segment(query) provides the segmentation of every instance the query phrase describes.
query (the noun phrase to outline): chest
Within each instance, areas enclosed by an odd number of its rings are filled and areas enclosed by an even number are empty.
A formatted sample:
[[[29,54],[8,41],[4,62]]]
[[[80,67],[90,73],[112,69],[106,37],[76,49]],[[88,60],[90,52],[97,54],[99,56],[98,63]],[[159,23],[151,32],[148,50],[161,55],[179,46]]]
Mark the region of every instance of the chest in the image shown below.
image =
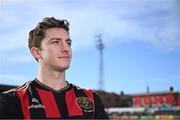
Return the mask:
[[[28,92],[27,93],[27,97],[23,97],[21,106],[22,104],[22,109],[24,116],[24,117],[29,116],[29,118],[45,118],[43,119],[50,118],[58,118],[71,119],[76,118],[76,119],[80,118],[89,119],[93,118],[95,110],[95,104],[94,106],[93,96],[88,95],[84,92],[83,91],[79,91],[72,89],[66,92],[60,93],[56,93],[39,89],[36,88],[35,90]]]

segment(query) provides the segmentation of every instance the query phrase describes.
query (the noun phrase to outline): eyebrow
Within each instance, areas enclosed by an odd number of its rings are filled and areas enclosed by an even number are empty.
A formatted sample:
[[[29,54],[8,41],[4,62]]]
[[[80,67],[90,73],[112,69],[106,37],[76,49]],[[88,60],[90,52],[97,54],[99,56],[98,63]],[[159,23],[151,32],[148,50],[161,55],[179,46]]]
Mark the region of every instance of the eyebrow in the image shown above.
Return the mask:
[[[51,42],[53,40],[60,40],[61,41],[63,39],[59,38],[52,38],[47,42]],[[70,39],[66,39],[66,41],[68,41],[72,42],[72,40]]]

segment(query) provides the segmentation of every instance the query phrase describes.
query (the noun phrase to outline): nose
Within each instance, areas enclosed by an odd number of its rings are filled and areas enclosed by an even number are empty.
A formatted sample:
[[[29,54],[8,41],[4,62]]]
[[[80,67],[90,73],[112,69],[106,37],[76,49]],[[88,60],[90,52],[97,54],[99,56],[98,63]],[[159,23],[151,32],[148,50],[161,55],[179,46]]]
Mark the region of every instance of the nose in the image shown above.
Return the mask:
[[[62,42],[61,51],[64,53],[69,53],[71,48],[70,47],[67,42]]]

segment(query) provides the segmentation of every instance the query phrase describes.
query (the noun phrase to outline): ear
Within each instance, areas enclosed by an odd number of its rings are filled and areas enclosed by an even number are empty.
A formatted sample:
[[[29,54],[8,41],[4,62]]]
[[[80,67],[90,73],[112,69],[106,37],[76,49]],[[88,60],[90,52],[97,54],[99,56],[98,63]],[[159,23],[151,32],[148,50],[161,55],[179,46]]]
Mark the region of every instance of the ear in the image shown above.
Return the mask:
[[[34,57],[34,58],[39,59],[40,59],[41,56],[40,53],[39,49],[35,47],[32,47],[31,50],[31,52]]]

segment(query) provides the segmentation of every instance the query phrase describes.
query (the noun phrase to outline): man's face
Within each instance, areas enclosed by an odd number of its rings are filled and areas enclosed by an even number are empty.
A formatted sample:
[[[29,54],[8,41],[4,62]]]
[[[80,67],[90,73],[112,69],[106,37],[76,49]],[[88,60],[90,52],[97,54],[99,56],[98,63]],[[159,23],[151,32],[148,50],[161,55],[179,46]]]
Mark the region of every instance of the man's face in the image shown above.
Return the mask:
[[[42,41],[41,44],[40,57],[39,61],[40,65],[41,65],[48,68],[49,69],[57,71],[63,71],[67,69],[69,67],[72,55],[71,44],[71,42],[70,37],[68,33],[65,29],[59,28],[50,28],[45,31],[45,37]]]

